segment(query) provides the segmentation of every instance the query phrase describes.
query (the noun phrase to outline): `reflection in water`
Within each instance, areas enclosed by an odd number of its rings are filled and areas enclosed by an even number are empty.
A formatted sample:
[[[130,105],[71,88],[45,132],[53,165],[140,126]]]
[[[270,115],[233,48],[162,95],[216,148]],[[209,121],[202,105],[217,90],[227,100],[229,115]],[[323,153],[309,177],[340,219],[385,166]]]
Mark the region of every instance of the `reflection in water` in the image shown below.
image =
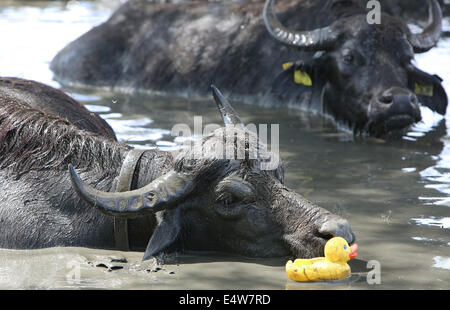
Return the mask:
[[[435,265],[434,263],[433,267],[438,268],[440,268],[450,270],[450,257],[444,258],[440,256],[436,256],[435,258],[434,256]]]
[[[111,110],[110,108],[106,106],[94,105],[85,103],[84,105],[89,111],[100,114],[101,113],[109,112]],[[78,98],[76,100],[84,102],[86,102],[88,101],[84,100]],[[105,118],[105,114],[104,115],[103,113],[102,118]],[[119,115],[121,114],[116,114]]]
[[[86,32],[109,17],[110,10],[94,9],[98,6],[93,1],[71,1],[67,3],[56,1],[38,1],[34,7],[31,1],[14,1],[6,0],[0,4],[1,15],[0,24],[2,42],[8,42],[9,48],[2,48],[2,52],[0,57],[1,71],[2,76],[11,76],[22,77],[43,82],[52,86],[59,86],[56,82],[52,81],[52,74],[47,66],[56,54],[60,50],[71,40]]]
[[[430,182],[430,184],[425,185],[425,187],[434,189],[440,192],[445,195],[438,197],[419,197],[431,204],[450,206],[450,145],[448,142],[447,137],[444,140],[444,149],[439,155],[436,165],[427,168],[419,173],[422,177]]]
[[[148,128],[147,126],[153,122],[150,118],[146,117],[129,119],[123,119],[123,115],[120,113],[111,113],[109,114],[103,114],[102,116],[110,125],[115,131],[118,140],[132,144],[140,145],[143,143],[160,140],[164,135],[170,134],[170,131],[157,128]],[[153,146],[149,145],[145,144],[145,146]]]
[[[450,229],[450,217],[444,218],[439,218],[432,217],[428,218],[412,218],[411,220],[415,222],[419,225],[427,225],[436,226],[443,229]]]
[[[356,234],[361,259],[380,261],[382,272],[382,288],[450,288],[450,238],[450,136],[448,132],[450,117],[443,118],[425,108],[421,108],[423,120],[399,141],[384,141],[376,139],[356,137],[336,129],[335,125],[320,117],[292,109],[264,108],[234,103],[245,123],[262,124],[280,123],[280,152],[285,165],[285,179],[288,186],[331,211],[348,218]],[[65,282],[66,263],[75,257],[82,262],[83,283],[73,287],[110,288],[251,288],[303,289],[320,288],[330,289],[369,288],[365,280],[365,263],[358,267],[346,283],[299,284],[287,281],[283,266],[269,266],[259,261],[224,261],[222,257],[212,257],[211,262],[200,262],[173,266],[176,274],[162,273],[131,272],[143,253],[127,253],[130,267],[108,273],[84,263],[100,252],[107,256],[111,252],[88,249],[60,249],[33,251],[0,251],[0,287],[72,287]],[[68,43],[106,19],[121,0],[111,1],[8,1],[0,2],[0,29],[4,43],[0,52],[0,75],[32,79],[57,87],[61,86],[53,80],[48,65],[53,56]],[[89,110],[100,114],[114,129],[119,140],[141,148],[159,147],[165,150],[175,150],[187,138],[171,136],[171,127],[178,123],[186,123],[192,128],[194,116],[202,115],[204,124],[221,122],[212,99],[188,99],[163,96],[128,95],[101,91],[65,89],[76,99],[84,103]],[[437,48],[416,57],[418,67],[443,78],[445,87],[450,93],[450,38],[440,42]],[[30,265],[43,265],[42,271],[27,269]],[[28,277],[24,269],[36,275]]]

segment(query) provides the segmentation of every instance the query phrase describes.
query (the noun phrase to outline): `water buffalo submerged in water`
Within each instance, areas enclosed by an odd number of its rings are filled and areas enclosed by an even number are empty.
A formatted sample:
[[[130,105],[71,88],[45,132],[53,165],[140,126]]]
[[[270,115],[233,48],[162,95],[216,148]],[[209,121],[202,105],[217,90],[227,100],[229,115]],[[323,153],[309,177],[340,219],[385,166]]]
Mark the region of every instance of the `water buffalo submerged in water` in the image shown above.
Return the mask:
[[[283,168],[281,162],[270,170],[261,170],[261,160],[248,154],[257,152],[266,159],[275,157],[240,123],[238,117],[218,90],[213,91],[223,117],[228,126],[218,129],[190,147],[174,152],[166,152],[155,149],[144,151],[131,171],[131,191],[115,192],[122,178],[119,174],[133,148],[114,140],[107,127],[91,128],[89,122],[96,123],[100,118],[89,113],[80,104],[78,115],[85,114],[87,123],[69,122],[77,116],[60,114],[61,108],[76,102],[59,91],[35,82],[5,78],[0,81],[0,247],[13,248],[36,248],[56,246],[82,246],[100,248],[115,248],[114,218],[128,219],[128,239],[132,249],[146,249],[144,259],[165,252],[188,250],[214,250],[260,257],[291,255],[309,257],[321,255],[324,243],[332,236],[342,236],[352,243],[354,236],[347,221],[306,200],[283,184]],[[218,156],[213,150],[224,144],[224,136],[236,146],[245,145],[245,159],[228,159]],[[24,85],[40,95],[30,100],[31,95],[23,91]],[[202,157],[190,156],[202,148]],[[230,120],[237,122],[237,126],[230,126]]]
[[[108,21],[94,28],[67,46],[52,60],[51,67],[57,80],[64,84],[114,87],[130,90],[143,89],[185,94],[207,94],[211,83],[219,86],[235,98],[256,102],[295,104],[327,114],[359,133],[368,133],[375,136],[385,136],[391,133],[401,134],[421,118],[419,103],[441,114],[446,114],[447,97],[439,78],[421,71],[411,63],[415,53],[425,52],[437,44],[441,31],[442,15],[438,2],[430,0],[430,24],[419,34],[412,34],[403,20],[385,13],[381,17],[381,24],[367,24],[366,0],[283,0],[276,4],[280,23],[272,9],[272,2],[267,0],[263,23],[263,2],[226,3],[210,3],[197,1],[185,3],[155,3],[145,0],[131,0],[118,9]],[[303,79],[294,81],[295,71],[303,73]],[[296,64],[283,71],[282,65],[289,62]],[[388,10],[391,5],[385,2],[380,0],[383,9]]]
[[[415,67],[411,62],[415,53],[426,52],[436,45],[441,34],[442,12],[436,0],[430,0],[430,23],[420,35],[411,33],[405,23],[394,17],[384,14],[380,18],[380,24],[369,24],[366,12],[362,13],[355,7],[345,7],[342,11],[343,16],[328,25],[311,30],[298,31],[287,28],[279,21],[273,11],[273,0],[267,0],[264,10],[264,21],[271,35],[283,44],[302,50],[323,51],[319,54],[299,61],[280,76],[280,94],[289,92],[285,84],[291,81],[290,90],[295,92],[296,85],[292,81],[292,75],[295,70],[308,73],[312,80],[313,85],[312,97],[321,102],[321,108],[330,113],[337,119],[346,123],[356,131],[365,131],[377,136],[407,129],[410,125],[421,120],[419,105],[422,104],[444,116],[447,106],[447,98],[439,77],[429,75]]]

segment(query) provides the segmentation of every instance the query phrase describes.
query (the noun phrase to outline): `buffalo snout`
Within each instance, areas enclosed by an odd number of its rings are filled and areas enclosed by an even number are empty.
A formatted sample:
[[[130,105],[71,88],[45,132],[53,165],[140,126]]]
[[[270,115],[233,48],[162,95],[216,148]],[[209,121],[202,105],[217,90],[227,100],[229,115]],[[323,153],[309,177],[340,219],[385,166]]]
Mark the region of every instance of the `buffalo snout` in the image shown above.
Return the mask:
[[[341,237],[345,239],[349,244],[355,243],[355,236],[350,227],[349,222],[345,219],[333,214],[330,214],[323,224],[322,224],[318,230],[319,234],[322,235],[324,239],[330,239],[334,237]]]
[[[275,218],[283,229],[283,238],[291,255],[296,258],[309,258],[323,256],[323,250],[327,241],[333,237],[343,237],[350,244],[355,243],[355,236],[348,221],[339,215],[334,214],[310,201],[284,186],[279,186],[283,189],[281,192],[281,197],[277,194],[277,204],[272,207],[275,213]]]
[[[371,101],[368,112],[369,121],[368,125],[371,131],[376,133],[377,136],[381,136],[389,132],[396,131],[401,131],[407,129],[414,123],[421,121],[421,115],[419,101],[416,95],[407,89],[398,87],[393,87],[386,90],[379,92]]]

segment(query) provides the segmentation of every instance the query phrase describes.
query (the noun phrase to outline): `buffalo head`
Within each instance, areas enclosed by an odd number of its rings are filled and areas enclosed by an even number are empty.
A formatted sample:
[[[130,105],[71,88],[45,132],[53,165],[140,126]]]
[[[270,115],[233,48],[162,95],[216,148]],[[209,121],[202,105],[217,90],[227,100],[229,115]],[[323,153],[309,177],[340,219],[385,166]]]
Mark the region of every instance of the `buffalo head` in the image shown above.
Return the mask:
[[[334,236],[341,236],[352,244],[354,236],[347,221],[314,204],[288,188],[283,183],[283,166],[279,160],[273,160],[276,164],[271,167],[261,164],[272,159],[277,159],[276,155],[268,151],[265,144],[261,143],[256,134],[245,127],[228,102],[214,86],[213,94],[225,124],[195,143],[174,154],[173,167],[165,174],[140,189],[126,192],[103,192],[95,189],[82,181],[71,166],[69,168],[74,189],[87,203],[110,215],[122,217],[139,217],[149,214],[156,213],[158,223],[148,244],[144,257],[145,260],[162,252],[171,252],[185,250],[197,250],[220,251],[255,257],[268,257],[292,255],[299,257],[310,257],[323,255],[323,247],[327,240]],[[231,147],[233,149],[240,147],[245,150],[243,158],[225,158],[216,151]]]
[[[447,98],[439,77],[428,74],[413,66],[414,53],[426,52],[436,45],[440,37],[442,25],[442,15],[440,7],[436,0],[429,0],[430,8],[430,23],[421,33],[413,34],[404,21],[386,14],[382,15],[380,24],[368,24],[366,13],[345,16],[338,19],[328,26],[312,30],[300,31],[291,30],[282,25],[273,12],[273,0],[266,0],[264,11],[264,20],[269,33],[280,42],[303,51],[317,51],[315,55],[297,62],[283,74],[291,76],[293,69],[308,73],[313,80],[317,100],[325,112],[331,114],[338,120],[346,124],[358,133],[362,132],[379,137],[394,133],[402,133],[413,124],[421,120],[420,104],[428,107],[432,110],[444,115],[447,107]],[[346,2],[344,1],[334,1],[333,3]]]

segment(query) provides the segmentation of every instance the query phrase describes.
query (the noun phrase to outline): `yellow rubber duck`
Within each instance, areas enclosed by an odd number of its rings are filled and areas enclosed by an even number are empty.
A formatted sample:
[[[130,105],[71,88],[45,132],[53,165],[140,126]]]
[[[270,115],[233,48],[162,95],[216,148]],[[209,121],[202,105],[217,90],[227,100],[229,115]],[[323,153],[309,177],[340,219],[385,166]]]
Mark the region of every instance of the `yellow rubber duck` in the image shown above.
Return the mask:
[[[301,281],[335,280],[344,278],[349,276],[351,271],[350,267],[347,263],[349,260],[355,258],[357,255],[356,251],[358,247],[356,243],[351,246],[349,246],[346,240],[340,237],[335,237],[327,241],[324,250],[325,257],[320,257],[309,259],[296,259],[293,263],[290,259],[286,264],[286,270],[288,277],[292,280]]]

